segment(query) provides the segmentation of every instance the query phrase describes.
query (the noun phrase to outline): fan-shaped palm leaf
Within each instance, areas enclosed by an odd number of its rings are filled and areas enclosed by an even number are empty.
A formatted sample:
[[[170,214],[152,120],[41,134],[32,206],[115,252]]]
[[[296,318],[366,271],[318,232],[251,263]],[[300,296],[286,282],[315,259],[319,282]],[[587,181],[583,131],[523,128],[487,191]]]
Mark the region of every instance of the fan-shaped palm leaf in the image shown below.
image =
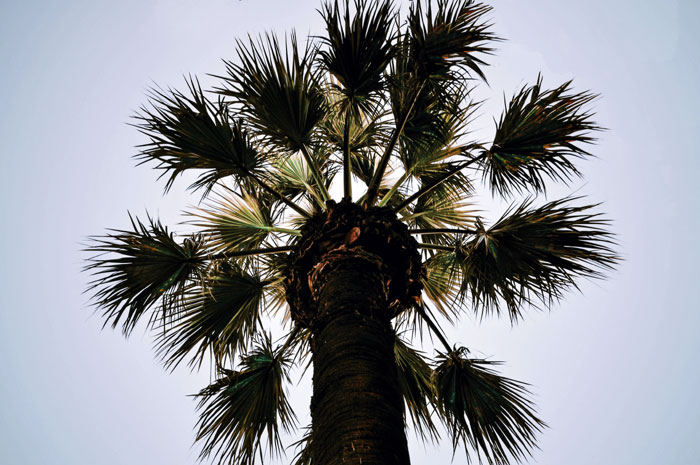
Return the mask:
[[[348,151],[353,154],[383,145],[388,141],[389,124],[386,120],[387,113],[378,105],[368,111],[362,111],[350,116],[348,134]],[[321,125],[325,139],[337,152],[342,152],[344,148],[345,119],[337,103],[340,99],[333,97],[338,92],[328,88],[329,107],[327,116],[323,121]]]
[[[295,455],[293,465],[312,465],[311,449],[312,433],[312,429],[311,424],[304,428],[306,431],[301,439],[291,445],[300,451]]]
[[[315,52],[310,45],[304,50],[299,49],[295,34],[291,35],[286,47],[282,47],[275,36],[269,34],[262,37],[256,42],[251,39],[247,45],[239,40],[237,50],[240,63],[226,62],[228,74],[224,79],[229,87],[218,90],[221,94],[232,97],[241,107],[241,111],[251,123],[275,145],[285,147],[293,152],[301,150],[303,145],[310,145],[312,132],[324,115],[324,99],[318,79],[312,67],[312,63]]]
[[[319,206],[323,206],[323,199],[318,189],[315,185],[312,169],[300,153],[297,153],[283,158],[278,162],[274,164],[276,170],[274,173],[278,185],[282,186],[284,191],[296,194],[300,192],[304,192],[312,198]]]
[[[454,449],[461,442],[475,450],[480,458],[482,453],[490,464],[505,465],[509,463],[509,455],[520,461],[528,457],[535,444],[535,434],[547,425],[536,417],[532,404],[526,397],[529,393],[524,383],[500,376],[490,367],[499,363],[480,359],[470,359],[466,357],[467,350],[463,347],[446,354],[439,353],[434,374],[434,383],[437,395],[438,410],[453,439]]]
[[[444,316],[451,320],[456,314],[460,308],[459,295],[460,282],[458,269],[455,266],[455,260],[454,255],[441,251],[434,254],[424,261],[423,267],[425,271],[421,278],[425,294],[435,305],[438,311]]]
[[[463,185],[457,185],[450,183],[444,183],[434,189],[430,196],[425,196],[418,200],[411,212],[404,215],[403,219],[417,228],[423,229],[438,228],[444,228],[451,226],[458,228],[469,228],[473,225],[475,218],[474,214],[476,210],[466,196],[469,189],[469,184]]]
[[[187,169],[200,169],[205,171],[191,187],[196,188],[204,187],[208,189],[219,179],[232,175],[240,182],[263,165],[264,157],[255,150],[247,130],[243,126],[241,120],[235,120],[230,115],[228,105],[220,101],[213,103],[207,100],[198,82],[191,79],[188,82],[190,97],[178,91],[164,91],[154,90],[151,99],[151,108],[143,107],[135,118],[141,122],[135,126],[151,139],[136,158],[145,163],[153,160],[158,162],[157,168],[165,171],[162,175],[169,174],[166,190],[170,188],[177,176]]]
[[[316,51],[310,44],[301,52],[298,46],[296,36],[292,33],[284,52],[275,36],[268,34],[255,43],[251,38],[247,47],[242,41],[238,42],[238,55],[240,63],[226,62],[228,74],[224,79],[229,87],[218,90],[221,94],[232,97],[239,105],[242,112],[248,119],[273,145],[286,148],[292,152],[301,151],[312,170],[317,184],[321,189],[324,200],[330,198],[323,182],[323,177],[308,151],[314,131],[325,114],[325,101],[317,74],[312,65]]]
[[[178,242],[160,222],[149,217],[147,225],[130,215],[132,230],[116,230],[103,237],[94,237],[87,251],[95,253],[86,269],[92,271],[96,279],[91,282],[88,290],[94,290],[93,300],[104,312],[105,323],[115,327],[121,323],[124,333],[128,334],[150,307],[161,300],[163,315],[169,310],[173,301],[179,298],[190,280],[201,279],[204,268],[205,250],[203,237],[195,235]],[[151,325],[156,321],[156,316],[151,315]]]
[[[366,102],[372,99],[374,93],[382,89],[383,83],[383,74],[393,55],[391,20],[393,13],[390,1],[372,2],[355,2],[355,12],[351,17],[349,1],[345,1],[344,12],[341,12],[337,0],[332,4],[328,2],[323,5],[321,12],[326,24],[327,36],[322,38],[326,46],[320,50],[320,61],[324,69],[330,73],[339,83],[339,90],[344,96],[345,105],[349,108],[359,108],[368,109]]]
[[[582,108],[597,96],[588,92],[570,93],[571,80],[552,90],[542,90],[542,79],[539,75],[536,84],[530,87],[525,86],[513,97],[497,124],[496,132],[493,144],[483,160],[484,176],[488,180],[493,191],[506,195],[516,191],[532,189],[536,192],[545,191],[544,177],[565,182],[580,174],[572,161],[577,158],[583,158],[590,155],[580,144],[593,142],[590,131],[601,130],[592,121],[593,113]]]
[[[433,163],[444,160],[449,157],[461,155],[472,148],[472,144],[464,145],[454,143],[464,135],[466,125],[477,106],[468,101],[470,89],[463,83],[450,83],[444,96],[437,96],[428,89],[422,92],[407,122],[399,142],[399,157],[404,167],[405,171],[419,175],[428,170]]]
[[[284,431],[288,431],[295,426],[296,418],[288,402],[283,383],[289,380],[287,371],[292,363],[282,349],[273,349],[270,338],[265,336],[250,353],[242,358],[240,371],[221,370],[222,377],[198,394],[200,415],[197,440],[205,442],[201,454],[203,458],[214,454],[218,463],[224,463],[248,465],[253,463],[257,452],[262,455],[261,443],[265,434],[268,449],[274,454],[281,453],[281,442],[279,434],[280,424]]]
[[[203,286],[189,289],[183,303],[170,321],[164,322],[163,331],[158,340],[158,351],[168,367],[174,367],[189,354],[193,355],[191,364],[197,366],[208,353],[218,362],[222,362],[231,357],[237,350],[245,348],[255,334],[261,317],[261,311],[265,289],[270,281],[249,273],[238,267],[225,262],[203,282]]]
[[[547,305],[559,298],[565,289],[575,285],[575,277],[600,277],[602,269],[611,269],[618,259],[611,249],[612,243],[611,234],[603,229],[608,222],[590,211],[596,205],[576,206],[569,205],[573,198],[565,198],[531,209],[531,201],[526,201],[518,207],[511,208],[494,225],[487,229],[479,221],[475,236],[468,241],[459,243],[453,253],[456,265],[460,268],[462,279],[461,292],[464,297],[470,292],[474,306],[486,312],[493,310],[497,311],[504,302],[512,320],[519,318],[521,303],[531,303],[532,295]]]
[[[419,352],[409,346],[397,335],[394,348],[398,373],[399,386],[409,414],[416,429],[423,438],[429,437],[437,438],[438,434],[431,417],[430,406],[435,401],[435,395],[431,379],[432,369]]]
[[[491,11],[491,7],[471,0],[452,1],[438,0],[437,6],[433,12],[432,1],[427,1],[427,9],[423,11],[423,1],[417,0],[412,4],[408,19],[410,47],[409,59],[419,79],[445,79],[454,68],[458,68],[471,71],[485,80],[481,67],[486,64],[478,54],[490,54],[493,50],[488,44],[499,39],[489,31],[491,25],[484,21],[484,16]]]
[[[274,226],[273,222],[272,205],[248,194],[240,195],[234,192],[229,191],[228,195],[221,194],[217,202],[209,204],[208,208],[202,208],[190,214],[201,219],[193,222],[194,225],[202,227],[205,232],[211,235],[209,245],[213,250],[224,253],[256,248],[260,246],[271,232],[275,232],[296,235],[299,231]]]
[[[493,50],[487,44],[498,39],[489,31],[490,25],[484,21],[483,16],[490,11],[490,7],[467,0],[454,2],[439,0],[434,14],[430,1],[424,13],[422,3],[418,0],[411,6],[408,19],[408,31],[397,39],[397,49],[396,60],[390,71],[389,80],[392,93],[392,108],[396,122],[396,128],[379,163],[368,189],[366,204],[371,206],[376,200],[377,192],[395,145],[424,93],[429,93],[434,100],[449,96],[449,82],[465,79],[460,73],[474,72],[483,78],[481,67],[486,63],[477,55],[488,54]]]

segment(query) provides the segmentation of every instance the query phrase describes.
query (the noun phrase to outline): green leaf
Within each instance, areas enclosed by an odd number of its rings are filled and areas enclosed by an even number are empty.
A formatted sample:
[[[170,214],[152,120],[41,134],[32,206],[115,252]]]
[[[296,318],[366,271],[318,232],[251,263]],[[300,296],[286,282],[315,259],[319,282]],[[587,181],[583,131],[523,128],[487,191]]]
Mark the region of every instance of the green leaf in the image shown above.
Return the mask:
[[[429,228],[443,228],[451,226],[459,228],[471,228],[474,223],[476,210],[469,199],[471,186],[465,177],[456,175],[457,179],[449,180],[436,187],[431,193],[418,199],[411,212],[403,216],[403,220],[415,227],[420,229]],[[451,168],[452,164],[445,164],[446,168],[436,172],[434,176],[439,176],[441,172]],[[421,184],[430,182],[432,176],[425,176]],[[427,236],[428,240],[433,240],[435,236]],[[453,181],[463,180],[462,185]]]
[[[315,182],[311,168],[301,153],[297,153],[290,156],[281,157],[280,161],[274,164],[275,170],[272,175],[275,176],[277,185],[281,186],[285,193],[296,194],[303,192],[319,205],[323,205],[323,200]]]
[[[472,150],[473,144],[460,144],[456,142],[466,133],[466,126],[476,107],[468,100],[469,90],[463,81],[443,85],[447,88],[444,94],[438,95],[428,89],[422,91],[407,122],[399,142],[399,157],[405,171],[415,176],[429,174],[435,166],[453,157],[460,157]],[[401,104],[394,99],[394,107]]]
[[[423,267],[425,271],[421,276],[423,287],[425,294],[435,305],[439,312],[450,320],[457,314],[460,308],[459,290],[460,286],[459,275],[455,268],[454,254],[439,252],[426,259],[423,263]]]
[[[92,243],[85,251],[96,253],[84,270],[92,272],[95,278],[89,285],[88,292],[94,291],[92,299],[95,305],[103,310],[105,325],[110,324],[114,329],[121,323],[124,334],[128,335],[140,319],[151,307],[160,301],[163,318],[182,295],[189,282],[201,278],[204,270],[205,246],[202,235],[195,235],[178,242],[159,221],[148,217],[148,225],[130,216],[132,230],[114,230],[109,234],[92,238]],[[149,324],[154,324],[158,318],[154,312]]]
[[[221,369],[222,377],[198,394],[200,416],[198,427],[197,441],[204,441],[201,458],[213,456],[216,463],[233,463],[245,465],[253,465],[257,453],[263,454],[261,444],[265,435],[267,448],[273,455],[279,455],[282,447],[279,432],[280,424],[287,433],[296,425],[296,418],[289,404],[283,383],[289,381],[288,371],[292,361],[279,349],[273,349],[270,339],[266,335],[247,356],[242,357],[240,371]]]
[[[324,3],[321,12],[326,25],[327,37],[320,37],[326,46],[319,51],[321,66],[338,81],[338,88],[351,108],[360,108],[367,109],[369,101],[373,100],[373,94],[383,89],[383,74],[394,53],[392,41],[391,20],[394,15],[390,1],[370,2],[363,1],[355,2],[355,10],[351,16],[349,1],[344,1],[344,12],[340,11],[338,0],[333,3]]]
[[[203,286],[190,288],[186,294],[180,307],[170,320],[163,324],[163,333],[158,337],[157,350],[167,367],[175,367],[188,355],[192,355],[190,366],[199,366],[207,354],[211,354],[217,363],[223,363],[227,358],[231,358],[236,351],[245,349],[255,334],[259,325],[265,289],[269,282],[236,266],[224,262],[203,282]]]
[[[295,456],[293,460],[293,465],[312,465],[311,454],[311,444],[313,433],[311,425],[309,425],[304,429],[306,430],[304,436],[299,440],[292,444],[299,452]]]
[[[487,65],[480,56],[491,54],[493,50],[488,43],[500,40],[489,29],[491,25],[484,20],[484,16],[491,11],[492,7],[469,0],[454,1],[438,0],[437,7],[433,10],[431,1],[426,1],[427,7],[424,12],[422,0],[417,0],[411,4],[408,18],[409,60],[419,80],[428,78],[434,80],[446,79],[457,69],[474,73],[485,80],[481,67]]]
[[[141,153],[135,157],[143,163],[154,161],[158,163],[156,167],[164,171],[163,176],[169,174],[166,191],[170,189],[177,176],[188,169],[206,170],[190,187],[197,189],[203,187],[208,191],[218,180],[232,175],[240,185],[247,177],[264,163],[264,157],[256,151],[241,120],[236,120],[231,117],[228,105],[220,100],[214,103],[207,100],[197,80],[189,79],[188,84],[189,96],[174,90],[162,91],[153,89],[149,107],[144,106],[136,117],[139,122],[136,126],[139,130],[150,138],[150,143],[144,144]]]
[[[290,35],[289,42],[282,47],[275,36],[268,34],[255,41],[251,38],[248,44],[238,41],[238,53],[239,63],[226,61],[228,76],[223,78],[228,86],[217,90],[222,94],[233,98],[242,113],[258,131],[268,139],[271,144],[296,152],[311,144],[312,133],[324,116],[326,111],[324,98],[317,74],[312,67],[315,51],[310,44],[303,50],[299,50],[295,34]]]
[[[375,150],[386,143],[388,139],[389,126],[386,120],[387,112],[378,105],[365,111],[360,111],[356,114],[351,114],[349,133],[349,150],[353,156],[367,156],[369,151]],[[340,104],[341,97],[337,90],[329,86],[326,90],[326,97],[328,102],[329,110],[321,125],[325,143],[335,151],[342,152],[343,148],[346,112],[341,111]]]
[[[193,224],[202,228],[209,236],[209,247],[216,251],[225,253],[257,248],[262,244],[271,232],[298,235],[296,230],[278,227],[273,224],[273,203],[261,196],[254,197],[248,194],[241,195],[229,190],[228,195],[220,194],[217,200],[208,204],[207,208],[202,208],[189,214],[200,219],[193,221]]]
[[[487,152],[482,163],[484,174],[494,192],[505,195],[528,190],[545,192],[545,178],[566,183],[580,174],[573,162],[577,159],[592,156],[580,145],[595,141],[589,133],[602,129],[592,122],[593,113],[583,108],[597,96],[588,92],[570,93],[571,80],[552,90],[542,90],[542,79],[539,75],[536,84],[530,87],[525,86],[513,97],[497,124],[493,145]]]
[[[416,429],[424,439],[428,437],[436,439],[439,435],[431,418],[429,406],[436,400],[431,378],[432,370],[419,351],[408,346],[397,334],[394,349],[398,371],[399,387],[409,414]]]
[[[575,279],[579,277],[600,278],[603,271],[611,269],[619,259],[612,249],[612,234],[602,228],[609,223],[591,210],[597,205],[575,206],[569,204],[577,198],[564,198],[533,209],[531,201],[526,201],[519,206],[510,208],[494,225],[487,229],[478,221],[476,233],[472,239],[457,244],[453,257],[463,279],[460,291],[463,297],[470,293],[474,307],[486,313],[492,311],[499,312],[503,303],[513,321],[519,319],[522,303],[533,303],[533,297],[547,305],[560,298],[565,289],[576,286]]]
[[[509,456],[520,462],[530,456],[535,444],[535,434],[541,431],[546,425],[536,417],[532,403],[526,398],[529,394],[526,384],[498,375],[491,367],[500,363],[479,359],[470,359],[466,358],[467,348],[461,347],[447,354],[439,353],[434,374],[434,384],[436,389],[438,410],[452,438],[455,450],[461,441],[477,453],[480,460],[482,453],[489,464],[505,465],[509,463]]]

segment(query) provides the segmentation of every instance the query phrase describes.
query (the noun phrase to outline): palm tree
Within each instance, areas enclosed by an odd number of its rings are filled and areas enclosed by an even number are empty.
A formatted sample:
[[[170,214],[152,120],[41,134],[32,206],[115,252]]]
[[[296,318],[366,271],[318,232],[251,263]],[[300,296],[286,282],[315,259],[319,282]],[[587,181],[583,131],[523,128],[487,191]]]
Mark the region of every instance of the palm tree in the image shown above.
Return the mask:
[[[280,430],[292,431],[297,425],[284,388],[293,364],[313,365],[312,423],[299,443],[298,464],[409,464],[405,427],[410,423],[425,440],[438,438],[437,421],[442,423],[455,448],[461,445],[493,465],[528,458],[544,424],[536,415],[525,384],[502,376],[494,369],[497,362],[470,357],[468,349],[447,342],[439,321],[453,323],[467,311],[519,320],[526,306],[550,306],[582,277],[599,277],[616,262],[611,235],[594,205],[580,205],[574,196],[537,205],[534,198],[552,181],[566,182],[580,174],[573,162],[590,155],[586,149],[597,127],[587,107],[595,95],[573,92],[570,82],[545,90],[541,78],[516,92],[497,120],[493,142],[470,141],[467,127],[478,105],[471,96],[497,40],[487,19],[490,7],[470,0],[440,0],[435,3],[413,2],[404,20],[391,1],[334,2],[321,7],[327,35],[300,44],[294,33],[281,39],[272,34],[237,42],[237,58],[227,64],[219,86],[205,93],[196,77],[187,79],[187,90],[154,89],[134,124],[149,139],[137,156],[142,164],[153,162],[166,179],[166,193],[184,171],[199,173],[190,188],[201,191],[203,201],[187,215],[194,232],[178,238],[156,219],[131,219],[132,228],[94,237],[88,249],[95,253],[86,267],[96,275],[90,289],[106,324],[130,333],[141,319],[155,330],[157,352],[168,369],[185,362],[195,370],[207,359],[217,367],[218,379],[198,393],[200,417],[197,437],[203,453],[219,463],[251,463],[266,450],[281,452]],[[479,176],[495,195],[507,199],[524,195],[489,226],[474,212],[474,182]],[[432,358],[410,345],[409,335],[428,330],[443,346]],[[282,316],[289,333],[276,344],[261,323],[265,314]]]

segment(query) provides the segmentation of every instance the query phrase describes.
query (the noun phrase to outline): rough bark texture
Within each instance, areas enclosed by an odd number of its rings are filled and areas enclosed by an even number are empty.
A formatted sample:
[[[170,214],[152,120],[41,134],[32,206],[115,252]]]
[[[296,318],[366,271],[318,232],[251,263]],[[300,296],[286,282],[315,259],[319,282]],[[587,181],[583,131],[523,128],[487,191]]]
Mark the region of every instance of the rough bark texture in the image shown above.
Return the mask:
[[[394,350],[395,335],[391,323],[392,318],[413,304],[420,295],[422,264],[416,241],[391,209],[375,207],[367,209],[346,200],[339,203],[328,201],[326,211],[316,213],[301,229],[301,234],[288,257],[285,280],[285,291],[295,325],[310,329],[314,370],[312,410],[311,458],[313,465],[409,465],[409,459],[404,422],[403,401],[399,387]]]
[[[338,249],[354,250],[360,248],[365,251],[379,256],[386,268],[386,284],[388,288],[388,300],[384,311],[389,313],[392,318],[414,303],[421,293],[421,277],[422,264],[416,241],[411,237],[406,225],[397,219],[395,214],[390,208],[374,207],[367,210],[349,201],[336,202],[328,201],[326,211],[317,213],[302,227],[302,234],[289,255],[285,280],[286,296],[295,323],[303,327],[311,327],[317,316],[317,301],[311,294],[308,280],[310,273],[319,265],[330,251]]]
[[[387,308],[390,293],[386,266],[380,257],[359,248],[340,248],[326,254],[309,275],[310,290],[316,303],[316,312],[311,328],[314,371],[312,400],[311,404],[312,428],[311,456],[313,465],[409,465],[409,458],[403,416],[403,402],[398,385],[394,351],[394,333]]]

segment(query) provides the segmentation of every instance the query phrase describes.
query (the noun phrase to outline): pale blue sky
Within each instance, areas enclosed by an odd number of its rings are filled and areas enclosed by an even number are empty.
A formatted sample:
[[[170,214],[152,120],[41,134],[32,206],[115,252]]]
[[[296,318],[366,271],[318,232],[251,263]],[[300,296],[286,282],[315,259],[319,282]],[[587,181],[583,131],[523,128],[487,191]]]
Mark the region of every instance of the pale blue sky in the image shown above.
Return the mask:
[[[155,360],[149,335],[142,330],[126,341],[118,332],[104,330],[81,294],[88,276],[79,273],[85,256],[78,251],[85,236],[128,224],[127,209],[141,215],[147,208],[174,226],[182,209],[193,202],[180,182],[166,198],[153,170],[133,167],[134,146],[144,139],[126,123],[152,83],[182,87],[182,75],[222,72],[221,58],[233,58],[234,39],[249,32],[297,30],[300,36],[319,32],[318,1],[188,0],[151,1],[3,0],[0,4],[0,140],[3,211],[0,311],[0,463],[9,465],[156,464],[196,464],[197,449],[191,446],[196,415],[189,396],[209,381],[209,372],[193,375],[182,369],[168,375]],[[697,244],[700,155],[696,141],[700,128],[699,1],[616,1],[494,0],[495,30],[505,38],[489,70],[490,88],[483,87],[478,95],[495,97],[476,124],[477,133],[491,134],[491,116],[500,111],[503,92],[508,95],[542,71],[547,86],[573,78],[577,89],[591,89],[602,94],[595,106],[600,124],[608,128],[594,150],[598,158],[580,164],[586,179],[572,187],[597,203],[613,220],[625,261],[605,282],[586,282],[550,312],[531,311],[523,324],[511,328],[507,321],[479,321],[467,316],[448,336],[478,353],[506,362],[503,373],[532,384],[541,415],[548,423],[531,464],[693,465],[699,456],[700,406],[696,393],[700,378],[700,306],[696,288],[700,250]],[[411,438],[414,465],[451,463],[449,440],[424,448]],[[308,416],[308,381],[292,388],[294,404],[303,425]],[[549,197],[569,192],[565,189],[553,189]],[[453,463],[464,463],[464,454],[458,452]]]

